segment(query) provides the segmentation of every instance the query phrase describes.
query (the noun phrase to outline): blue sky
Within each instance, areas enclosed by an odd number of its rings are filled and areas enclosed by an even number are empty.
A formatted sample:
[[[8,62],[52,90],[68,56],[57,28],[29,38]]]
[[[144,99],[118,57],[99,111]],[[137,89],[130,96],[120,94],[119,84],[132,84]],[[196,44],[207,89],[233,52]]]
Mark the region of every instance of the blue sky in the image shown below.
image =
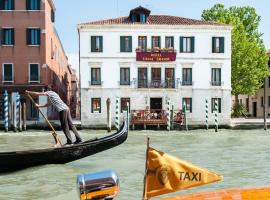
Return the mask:
[[[92,21],[102,19],[114,18],[120,16],[126,16],[129,14],[129,10],[138,6],[141,5],[151,10],[151,14],[163,14],[179,16],[190,18],[199,19],[201,18],[201,14],[204,9],[208,9],[217,3],[221,3],[228,7],[231,6],[251,6],[256,8],[257,12],[261,17],[260,32],[264,33],[263,38],[267,49],[270,49],[270,11],[269,13],[270,4],[270,0],[196,0],[97,0],[99,1],[91,0],[54,0],[56,8],[56,27],[66,52],[69,54],[74,54],[78,53],[78,36],[76,27],[78,23]]]

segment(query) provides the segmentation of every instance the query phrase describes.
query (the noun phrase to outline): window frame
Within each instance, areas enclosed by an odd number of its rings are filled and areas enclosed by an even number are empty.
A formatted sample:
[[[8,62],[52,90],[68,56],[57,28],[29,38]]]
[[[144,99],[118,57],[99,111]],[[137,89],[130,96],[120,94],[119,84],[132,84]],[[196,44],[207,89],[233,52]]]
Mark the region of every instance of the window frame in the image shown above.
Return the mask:
[[[40,11],[41,9],[41,0],[26,0],[26,10],[29,11]],[[33,1],[37,2],[35,3],[37,4],[33,4]]]
[[[159,48],[160,50],[161,46],[161,37],[159,36],[153,36],[152,35],[151,40],[152,49],[157,48]],[[153,46],[156,44],[157,42],[157,46]]]
[[[131,107],[130,104],[130,97],[121,97],[120,102],[121,109],[120,107],[121,113],[125,112],[124,111],[123,103],[124,103],[128,102],[129,104],[129,114],[131,110],[130,107]],[[125,107],[127,107],[126,105]]]
[[[91,113],[96,113],[98,112],[94,112],[97,111],[99,112],[97,113],[101,113],[101,98],[99,97],[94,97],[96,98],[91,98]],[[98,110],[96,109],[94,110],[93,106],[94,100],[98,100],[99,103],[99,107],[100,106]]]
[[[133,52],[132,51],[132,36],[120,36],[120,52],[127,53]],[[128,43],[127,41],[128,47],[127,49],[126,46],[127,48],[126,44],[126,40],[128,37]],[[123,44],[121,43],[124,42]]]
[[[192,97],[183,97],[182,100],[182,109],[184,105],[184,102],[186,102],[186,112],[192,113]],[[189,100],[189,110],[188,107],[187,100]]]
[[[38,27],[28,27],[26,30],[26,36],[27,42],[27,46],[40,46],[41,44],[41,29]],[[35,43],[32,43],[32,31],[37,31],[37,35],[36,35],[37,37]]]
[[[180,39],[180,53],[195,53],[195,37],[193,36],[181,36]]]
[[[5,83],[13,83],[14,81],[14,64],[12,63],[3,63],[2,66],[2,82]],[[5,78],[4,79],[5,75],[5,65],[11,65],[12,67],[11,66],[12,70],[12,80],[4,80]]]
[[[15,44],[15,29],[12,27],[2,27],[1,30],[1,45],[4,46],[14,46]],[[11,34],[10,37],[11,43],[9,44],[5,43],[6,37],[6,31],[11,31],[10,34]]]
[[[174,49],[174,36],[165,36],[165,48],[169,49],[172,48]],[[172,46],[168,46],[167,43],[168,45],[167,40],[170,39],[170,42]]]
[[[92,67],[91,70],[91,85],[101,85],[101,71],[101,67]],[[99,78],[100,80],[93,80],[93,72],[94,70],[98,70],[99,72]],[[97,75],[96,73],[95,75]]]
[[[120,85],[130,85],[130,68],[128,67],[120,67]],[[124,70],[124,74],[126,75],[126,71],[125,70],[129,71],[128,72],[128,81],[122,81],[122,70]]]
[[[221,37],[223,36],[219,37],[213,36],[212,39],[212,53],[225,53],[225,37]]]
[[[182,86],[189,86],[193,85],[193,79],[192,75],[193,76],[192,72],[192,68],[190,67],[184,67],[186,68],[182,68]],[[188,80],[188,74],[190,74],[190,80]],[[185,74],[184,71],[189,71],[190,69],[190,73],[186,72]],[[186,77],[185,75],[186,73]]]
[[[103,51],[103,36],[99,35],[94,35],[90,37],[91,42],[90,49],[91,47],[91,52],[94,53],[102,53]],[[97,43],[99,43],[99,48],[97,48]]]
[[[147,51],[147,36],[138,36],[138,48],[142,51]],[[143,45],[141,48],[140,44],[141,42],[144,46],[145,45],[143,49]],[[141,40],[142,39],[144,40]]]
[[[222,72],[221,68],[216,67],[212,67],[211,70],[211,85],[214,86],[221,86],[222,78]],[[217,74],[217,70],[218,72],[218,77]],[[218,78],[219,76],[219,80],[217,80]]]
[[[5,3],[5,0],[1,0],[3,1],[0,1],[0,10],[5,11],[11,11],[15,10],[15,0],[6,0],[11,2],[9,4],[11,5],[7,6]]]
[[[40,83],[40,64],[38,63],[29,63],[28,68],[28,82],[31,83]],[[37,65],[38,69],[38,80],[31,80],[31,65]]]

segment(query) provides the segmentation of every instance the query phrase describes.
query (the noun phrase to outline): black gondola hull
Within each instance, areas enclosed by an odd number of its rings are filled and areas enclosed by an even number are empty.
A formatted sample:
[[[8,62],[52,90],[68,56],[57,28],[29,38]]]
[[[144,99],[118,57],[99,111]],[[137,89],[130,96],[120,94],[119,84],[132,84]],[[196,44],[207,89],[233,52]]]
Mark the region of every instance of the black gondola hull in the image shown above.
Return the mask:
[[[0,173],[4,173],[24,169],[29,167],[47,164],[62,164],[74,161],[109,149],[119,145],[123,143],[127,138],[128,133],[127,124],[123,123],[122,127],[117,133],[98,139],[91,140],[78,144],[74,145],[70,145],[57,148],[53,148],[34,150],[24,151],[10,152],[6,152],[0,153]]]

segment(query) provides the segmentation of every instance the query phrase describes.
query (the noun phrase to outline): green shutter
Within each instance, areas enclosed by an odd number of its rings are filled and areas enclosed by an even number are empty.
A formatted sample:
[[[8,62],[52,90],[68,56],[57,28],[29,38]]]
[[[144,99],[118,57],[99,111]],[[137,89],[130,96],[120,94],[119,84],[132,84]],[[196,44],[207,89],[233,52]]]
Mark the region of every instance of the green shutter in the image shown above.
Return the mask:
[[[30,0],[26,0],[26,10],[30,10]]]
[[[151,42],[151,47],[153,50],[153,39],[154,37],[152,35]]]
[[[161,48],[161,39],[159,35],[158,38],[158,47]]]
[[[132,36],[129,36],[129,52],[132,52]]]
[[[192,113],[192,98],[190,98],[190,113]]]
[[[12,45],[16,44],[15,43],[15,29],[12,29],[11,35]]]
[[[96,43],[96,38],[95,40],[96,37],[95,36],[91,36],[91,52],[95,52],[97,50],[95,49]]]
[[[4,44],[4,31],[5,30],[1,29],[0,30],[1,36],[0,34],[1,38],[1,44]]]
[[[183,53],[183,37],[180,37],[180,53]]]
[[[224,53],[224,37],[220,37],[220,41],[219,39],[220,45],[219,43],[220,47],[220,53]]]
[[[11,10],[14,10],[15,9],[15,5],[14,0],[12,0],[11,3]]]
[[[40,1],[42,0],[38,0],[37,5],[37,9],[40,10]]]
[[[38,29],[37,32],[38,37],[37,41],[37,45],[40,45],[40,40],[41,34],[40,33],[40,29]]]
[[[120,52],[125,52],[125,36],[120,36]]]
[[[215,45],[216,47],[215,41],[216,43],[215,37],[212,37],[212,53],[215,53]]]
[[[27,45],[30,45],[31,37],[31,30],[30,29],[26,29],[26,41]]]
[[[191,37],[191,53],[194,53],[195,51],[195,37]]]
[[[172,37],[172,46],[174,49],[174,37]]]
[[[103,36],[99,36],[100,38],[100,52],[103,52]]]

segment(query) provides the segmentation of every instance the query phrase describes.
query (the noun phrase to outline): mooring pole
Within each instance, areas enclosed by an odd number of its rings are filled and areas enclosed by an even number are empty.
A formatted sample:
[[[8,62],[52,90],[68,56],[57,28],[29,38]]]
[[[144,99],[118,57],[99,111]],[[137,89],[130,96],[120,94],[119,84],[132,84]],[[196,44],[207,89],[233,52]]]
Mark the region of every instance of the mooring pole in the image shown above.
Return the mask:
[[[218,100],[216,97],[214,102],[215,116],[215,132],[218,132]]]
[[[110,132],[111,132],[111,101],[109,97],[106,102],[107,106],[107,131]]]
[[[209,127],[208,122],[208,116],[209,118],[208,113],[209,112],[208,105],[208,101],[209,100],[205,99],[205,119],[206,117],[205,121],[206,129],[207,131]]]
[[[17,118],[16,105],[14,101],[13,104],[13,124],[14,132],[17,132]]]
[[[7,109],[9,109],[8,100],[8,94],[6,90],[5,89],[4,96],[4,121],[5,129],[6,133],[8,131],[9,123],[8,114],[9,110]]]
[[[26,131],[26,119],[27,121],[26,116],[27,116],[26,113],[26,104],[27,103],[23,102],[23,123],[24,131]]]
[[[115,112],[115,126],[118,131],[120,127],[120,98],[118,97],[116,97],[116,101]]]

